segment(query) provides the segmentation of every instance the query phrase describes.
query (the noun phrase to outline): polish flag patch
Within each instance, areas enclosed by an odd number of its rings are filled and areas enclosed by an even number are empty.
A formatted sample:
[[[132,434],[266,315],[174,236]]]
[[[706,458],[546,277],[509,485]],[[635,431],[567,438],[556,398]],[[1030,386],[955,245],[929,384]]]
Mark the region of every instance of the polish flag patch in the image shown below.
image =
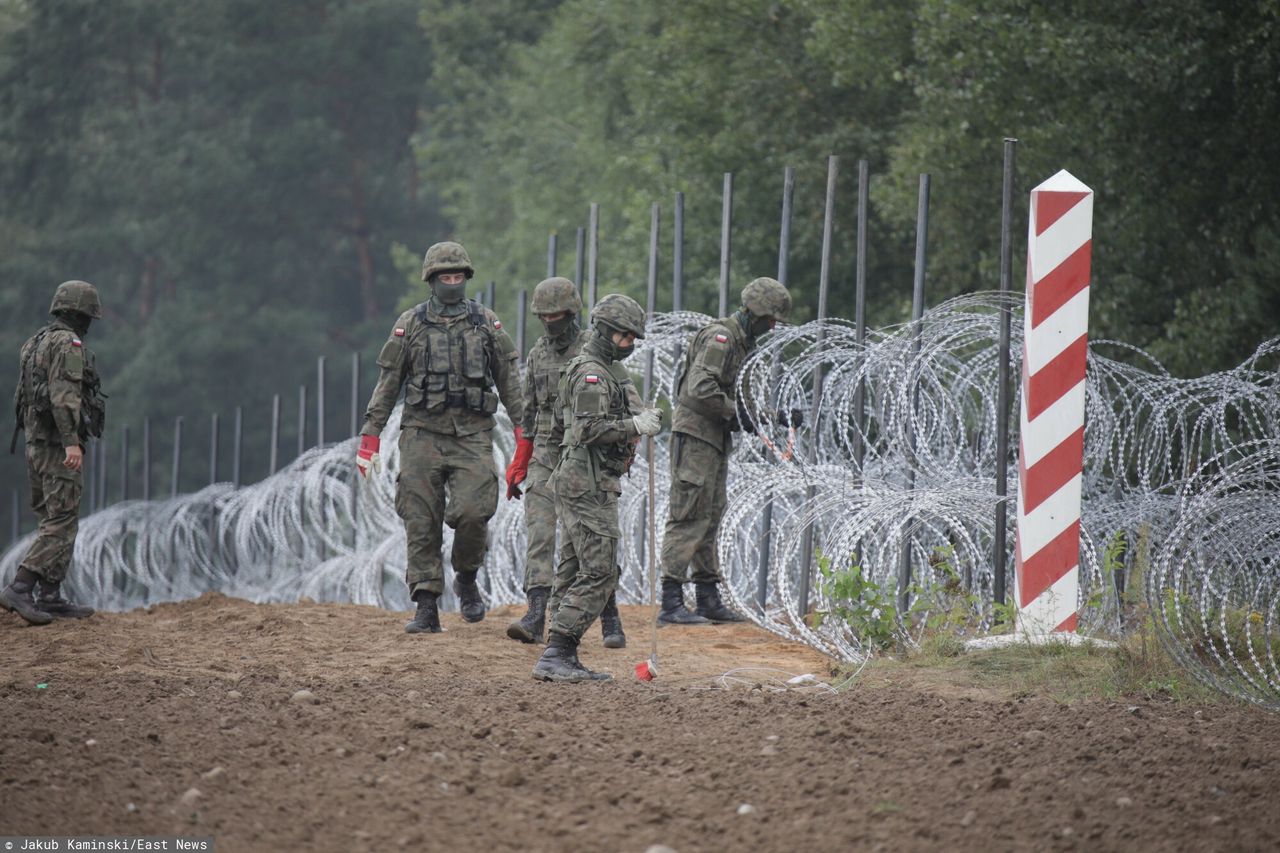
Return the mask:
[[[599,381],[599,375],[590,374],[585,377],[585,382],[589,384],[597,384]]]
[[[80,339],[74,337],[71,342],[73,346],[78,347],[82,347],[82,343]]]
[[[403,337],[405,334],[405,328],[396,328],[394,331],[394,336],[399,337]]]
[[[495,329],[502,329],[502,324],[500,320],[494,320],[493,324]]]
[[[727,335],[717,333],[715,336],[715,340],[719,343],[727,343],[728,339]]]

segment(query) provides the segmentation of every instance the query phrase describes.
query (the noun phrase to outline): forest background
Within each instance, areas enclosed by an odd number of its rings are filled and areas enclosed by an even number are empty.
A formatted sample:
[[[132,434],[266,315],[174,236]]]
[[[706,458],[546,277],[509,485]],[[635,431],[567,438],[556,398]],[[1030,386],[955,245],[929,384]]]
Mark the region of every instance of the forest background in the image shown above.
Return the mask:
[[[330,357],[328,438],[349,435],[348,357],[363,353],[365,396],[377,371],[372,362],[400,307],[425,298],[417,273],[424,248],[442,238],[463,241],[477,265],[476,285],[496,281],[496,310],[514,326],[517,292],[544,278],[548,233],[559,233],[561,273],[573,274],[575,231],[601,203],[600,293],[619,289],[643,299],[651,203],[664,205],[659,308],[670,307],[670,211],[673,192],[686,193],[686,309],[716,311],[722,173],[734,172],[733,287],[775,271],[783,167],[798,170],[790,276],[800,323],[815,314],[826,156],[841,155],[830,312],[852,317],[856,160],[871,164],[868,321],[879,326],[908,317],[918,173],[932,174],[927,302],[997,286],[1002,138],[1019,138],[1015,286],[1020,286],[1028,189],[1063,167],[1096,190],[1091,337],[1118,339],[1148,350],[1181,376],[1233,367],[1280,328],[1280,4],[1277,0],[1043,3],[1014,0],[653,0],[644,4],[617,0],[205,0],[0,0],[0,353],[0,393],[12,392],[20,343],[42,325],[57,282],[83,277],[100,287],[106,315],[89,333],[110,396],[111,498],[118,497],[120,427],[131,424],[135,475],[141,416],[153,418],[153,493],[167,493],[172,418],[186,416],[183,489],[208,482],[209,415],[245,407],[245,480],[265,475],[271,394],[285,397],[284,462],[294,454],[298,386],[315,382],[317,356]],[[23,483],[21,457],[3,457],[0,483]]]

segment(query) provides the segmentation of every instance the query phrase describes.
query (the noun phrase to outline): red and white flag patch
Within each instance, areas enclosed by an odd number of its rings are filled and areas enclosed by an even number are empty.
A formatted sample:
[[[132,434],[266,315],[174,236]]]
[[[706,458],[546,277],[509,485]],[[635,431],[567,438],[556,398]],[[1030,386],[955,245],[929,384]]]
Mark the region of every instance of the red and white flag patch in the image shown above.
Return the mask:
[[[405,334],[405,328],[395,328],[394,331],[394,336],[399,337],[403,337]]]
[[[493,324],[495,329],[502,329],[502,324],[500,320],[494,320]]]
[[[717,343],[727,343],[728,339],[727,335],[718,333],[714,336]]]
[[[78,347],[82,347],[82,343],[80,339],[74,337],[71,342],[73,346]]]
[[[597,384],[599,381],[599,376],[594,374],[588,374],[585,378],[585,382],[589,384]]]

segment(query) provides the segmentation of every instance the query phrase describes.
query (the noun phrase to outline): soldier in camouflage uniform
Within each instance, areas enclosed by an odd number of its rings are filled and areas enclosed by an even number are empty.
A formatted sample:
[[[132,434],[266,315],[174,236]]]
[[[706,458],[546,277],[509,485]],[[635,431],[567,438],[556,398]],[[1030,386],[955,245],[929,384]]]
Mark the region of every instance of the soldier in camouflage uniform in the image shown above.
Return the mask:
[[[93,319],[101,318],[100,299],[94,286],[84,281],[67,281],[57,287],[49,313],[56,318],[25,343],[21,351],[21,369],[15,397],[15,413],[18,424],[10,450],[15,450],[18,430],[25,431],[27,464],[32,506],[38,519],[37,537],[23,559],[13,581],[0,592],[0,605],[17,613],[31,624],[46,624],[56,617],[82,618],[95,612],[90,608],[76,605],[62,598],[60,586],[69,568],[77,533],[79,505],[82,492],[83,449],[88,439],[103,434],[105,407],[93,353],[82,343]]]
[[[507,498],[521,499],[523,493],[527,540],[524,586],[528,603],[528,613],[507,627],[507,636],[525,643],[541,642],[553,577],[556,536],[555,499],[548,482],[559,457],[559,443],[551,440],[558,385],[569,362],[577,356],[590,333],[581,328],[578,318],[584,307],[574,282],[560,276],[541,281],[533,291],[531,311],[540,318],[546,331],[531,348],[525,364],[523,437],[506,472]],[[615,597],[611,595],[600,618],[606,648],[624,648],[626,642]]]
[[[592,309],[593,329],[579,356],[570,362],[558,387],[559,408],[554,417],[553,436],[561,439],[561,455],[551,480],[556,497],[556,512],[565,532],[555,583],[561,601],[552,616],[548,644],[532,673],[537,680],[574,682],[611,679],[610,674],[592,672],[578,661],[577,649],[581,636],[600,614],[618,582],[617,552],[620,535],[616,510],[621,487],[619,478],[629,467],[634,438],[658,434],[661,424],[659,409],[647,409],[633,417],[626,373],[620,362],[633,352],[635,339],[644,336],[645,316],[643,309],[630,297],[610,293]]]
[[[742,290],[742,308],[732,316],[715,321],[698,332],[689,345],[676,389],[672,428],[671,479],[668,515],[661,554],[662,572],[662,596],[658,622],[666,624],[698,624],[738,622],[744,618],[722,603],[718,590],[720,579],[716,541],[726,501],[727,459],[732,450],[732,431],[755,429],[735,396],[739,368],[755,346],[757,338],[772,329],[777,319],[786,319],[791,309],[791,296],[783,285],[772,278],[757,278]],[[691,613],[684,604],[682,584],[691,579],[696,587],[696,613]],[[800,412],[776,416],[780,422],[799,426]],[[692,562],[691,578],[687,573]]]
[[[399,441],[400,463],[395,506],[405,525],[407,542],[406,582],[418,609],[404,630],[409,633],[440,633],[437,599],[444,591],[442,548],[444,523],[455,530],[451,559],[462,617],[469,622],[481,621],[486,613],[476,577],[487,550],[487,524],[497,508],[498,480],[491,435],[500,398],[515,425],[524,419],[515,346],[495,313],[465,297],[466,284],[475,272],[466,250],[455,241],[433,244],[425,254],[422,278],[431,286],[432,298],[399,316],[377,360],[382,371],[366,411],[357,463],[362,474],[379,467],[380,436],[403,386],[405,393]]]

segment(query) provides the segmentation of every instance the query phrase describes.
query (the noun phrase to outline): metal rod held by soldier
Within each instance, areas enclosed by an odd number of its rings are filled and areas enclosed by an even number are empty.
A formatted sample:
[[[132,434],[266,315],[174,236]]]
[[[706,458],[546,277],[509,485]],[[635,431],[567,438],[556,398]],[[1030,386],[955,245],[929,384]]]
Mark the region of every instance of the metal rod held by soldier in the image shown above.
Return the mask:
[[[733,188],[733,176],[731,172],[725,172],[723,180],[721,245],[718,318],[727,316],[729,309],[729,287],[731,255],[732,204]]]
[[[1004,145],[1000,270],[999,288],[1004,299],[1001,304],[997,372],[997,409],[996,490],[997,498],[993,544],[993,595],[995,603],[1004,604],[1006,599],[1007,561],[1006,544],[1007,539],[1008,489],[1009,426],[1012,415],[1010,387],[1011,312],[1008,298],[1011,291],[1012,261],[1012,213],[1017,139],[1005,138]]]
[[[651,220],[646,299],[646,313],[648,318],[652,318],[656,310],[659,251],[658,247],[660,227],[660,205],[656,202],[651,205]],[[643,395],[646,402],[652,404],[652,389],[655,353],[651,348],[647,355],[643,380]]]

